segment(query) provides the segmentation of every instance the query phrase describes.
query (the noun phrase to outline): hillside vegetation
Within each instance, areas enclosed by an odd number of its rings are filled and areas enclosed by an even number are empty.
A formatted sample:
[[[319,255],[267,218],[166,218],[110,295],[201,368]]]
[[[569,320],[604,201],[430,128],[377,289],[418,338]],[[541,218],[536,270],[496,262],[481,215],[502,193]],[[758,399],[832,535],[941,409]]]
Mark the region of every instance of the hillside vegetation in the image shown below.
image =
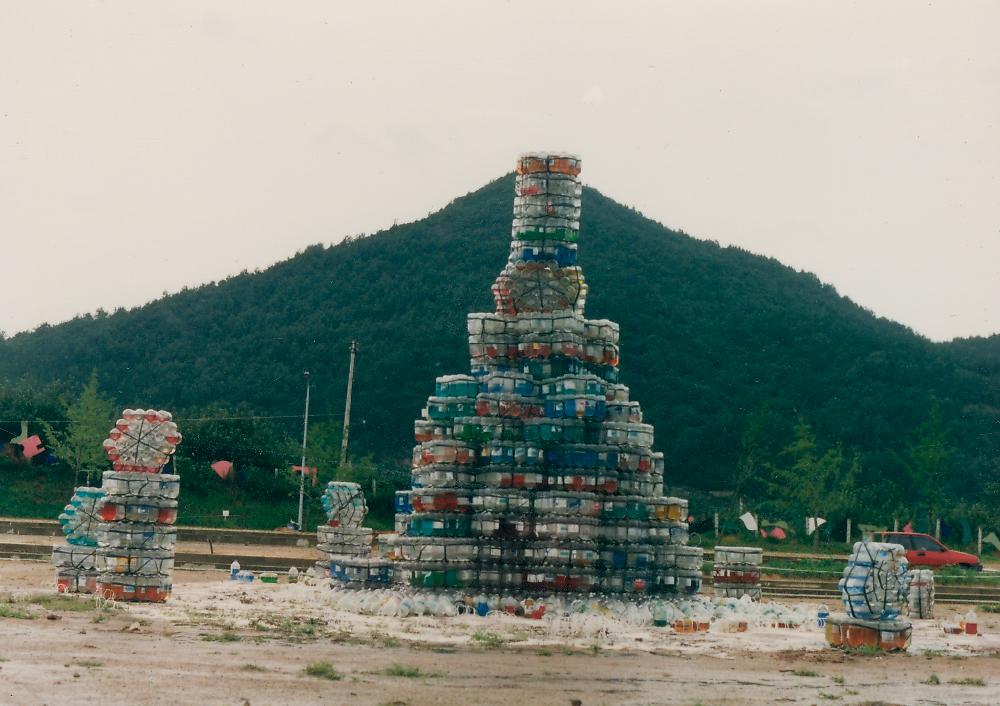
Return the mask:
[[[996,515],[1000,489],[995,482],[1000,456],[1000,355],[997,337],[935,344],[892,321],[875,317],[808,273],[797,272],[772,259],[702,241],[665,227],[587,187],[583,196],[580,257],[590,288],[587,316],[621,322],[622,377],[656,429],[657,448],[666,454],[668,480],[677,487],[733,491],[776,512],[794,512],[780,490],[788,481],[781,469],[800,468],[802,422],[818,457],[838,448],[843,468],[827,481],[850,484],[849,499],[881,517],[916,515],[920,502],[943,504],[935,511]],[[178,417],[233,416],[288,417],[260,421],[246,444],[244,469],[273,475],[273,466],[293,460],[285,441],[295,439],[303,396],[302,370],[311,371],[316,420],[336,420],[342,412],[350,340],[360,341],[351,452],[381,466],[406,464],[413,425],[437,375],[467,371],[465,313],[493,309],[489,286],[507,258],[514,179],[506,175],[422,220],[328,247],[316,245],[268,269],[185,290],[136,309],[79,318],[0,341],[0,420],[62,419],[56,395],[74,395],[96,368],[103,393],[124,404],[172,409]],[[239,453],[241,435],[233,433],[228,446],[220,447],[190,421],[186,454],[199,463],[215,453]],[[930,481],[940,486],[941,498],[925,500],[914,485]],[[932,446],[942,452],[936,460],[923,453]]]

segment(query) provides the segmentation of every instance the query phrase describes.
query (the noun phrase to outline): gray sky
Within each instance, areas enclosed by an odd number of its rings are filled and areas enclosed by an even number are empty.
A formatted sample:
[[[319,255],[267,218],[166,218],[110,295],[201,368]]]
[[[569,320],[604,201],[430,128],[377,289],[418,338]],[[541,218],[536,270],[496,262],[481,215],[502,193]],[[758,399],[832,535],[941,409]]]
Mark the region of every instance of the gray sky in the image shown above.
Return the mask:
[[[584,181],[674,228],[767,255],[817,275],[864,306],[937,340],[1000,332],[1000,2],[508,2],[106,2],[11,2],[0,3],[0,325],[8,334],[104,307],[135,306],[169,292],[282,260],[304,246],[419,218],[512,168],[517,153],[539,147],[575,151],[584,157]]]

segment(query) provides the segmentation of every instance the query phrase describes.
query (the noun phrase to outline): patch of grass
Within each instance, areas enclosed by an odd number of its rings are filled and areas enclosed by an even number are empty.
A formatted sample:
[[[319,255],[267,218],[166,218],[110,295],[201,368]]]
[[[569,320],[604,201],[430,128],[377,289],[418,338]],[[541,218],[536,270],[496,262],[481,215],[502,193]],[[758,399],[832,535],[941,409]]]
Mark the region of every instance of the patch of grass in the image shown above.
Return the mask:
[[[566,656],[571,656],[575,654],[576,654],[574,649],[570,647],[564,647],[561,649],[561,653]]]
[[[219,634],[206,634],[201,636],[201,639],[205,641],[232,642],[240,641],[242,639],[240,635],[231,631],[225,630]]]
[[[792,672],[793,676],[804,677],[817,677],[820,675],[818,673],[812,670],[801,669],[797,669]]]
[[[958,679],[952,679],[948,680],[948,684],[958,685],[986,687],[986,682],[983,678],[968,677]]]
[[[932,673],[928,678],[920,683],[928,685],[938,685],[941,683],[940,679],[937,675]]]
[[[831,677],[831,679],[835,684],[842,685],[845,683],[845,678],[841,675],[836,675]]]
[[[884,650],[878,647],[864,645],[857,648],[848,647],[844,648],[845,653],[862,656],[875,656],[884,654]]]
[[[842,697],[836,694],[832,694],[828,693],[820,692],[819,697],[826,700],[838,700],[842,698]]]
[[[13,604],[0,604],[0,618],[27,619],[35,619],[38,617],[25,609]]]
[[[252,672],[266,672],[270,670],[262,666],[252,663],[245,663],[240,667],[241,671]]]
[[[94,610],[94,604],[92,600],[86,600],[62,594],[39,594],[28,597],[26,602],[40,606],[54,612],[56,611],[77,612],[89,612]]]
[[[544,648],[539,650],[535,653],[539,656],[547,657],[553,655],[553,652],[551,650],[545,649]]]
[[[409,678],[430,678],[443,676],[442,672],[426,672],[417,667],[398,664],[393,664],[381,672],[383,674],[387,676]]]
[[[302,671],[309,676],[335,681],[343,680],[343,675],[337,671],[331,663],[327,661],[321,661],[308,664]]]
[[[370,635],[372,642],[373,642],[383,647],[397,647],[401,644],[400,640],[384,632],[373,630]]]
[[[94,668],[103,666],[103,662],[97,660],[93,660],[81,659],[83,660],[78,660],[72,663],[76,666],[87,668]]]
[[[601,648],[599,644],[595,642],[591,644],[588,648],[591,654],[596,656],[600,652]]]
[[[485,649],[500,649],[506,644],[507,640],[500,634],[481,629],[473,633],[471,638],[476,644]]]
[[[979,605],[978,608],[980,610],[987,613],[1000,613],[1000,603],[995,603],[991,604],[987,604]]]
[[[325,626],[326,622],[318,618],[311,618],[303,619],[272,614],[265,614],[250,623],[250,627],[257,632],[266,633],[273,633],[275,637],[286,639],[317,639],[318,628]]]

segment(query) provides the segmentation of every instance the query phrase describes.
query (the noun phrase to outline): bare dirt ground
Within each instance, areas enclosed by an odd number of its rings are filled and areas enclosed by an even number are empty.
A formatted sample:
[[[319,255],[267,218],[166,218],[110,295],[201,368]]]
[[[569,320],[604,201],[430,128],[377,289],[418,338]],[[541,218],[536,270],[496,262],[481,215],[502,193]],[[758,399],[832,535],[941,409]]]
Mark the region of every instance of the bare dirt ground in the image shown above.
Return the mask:
[[[357,615],[330,608],[328,590],[306,585],[240,584],[226,581],[223,572],[176,571],[174,594],[168,604],[95,607],[94,599],[52,598],[52,568],[43,562],[0,561],[0,704],[78,704],[94,698],[103,705],[157,703],[206,704],[500,704],[705,704],[1000,704],[1000,615],[980,615],[981,636],[944,636],[936,620],[916,622],[911,652],[898,655],[850,655],[826,648],[819,629],[783,630],[761,629],[741,634],[678,635],[667,629],[615,627],[595,635],[555,629],[550,621],[534,621],[508,616],[400,619]],[[340,679],[308,675],[306,666],[328,661]],[[949,606],[939,613],[950,618],[961,609]]]

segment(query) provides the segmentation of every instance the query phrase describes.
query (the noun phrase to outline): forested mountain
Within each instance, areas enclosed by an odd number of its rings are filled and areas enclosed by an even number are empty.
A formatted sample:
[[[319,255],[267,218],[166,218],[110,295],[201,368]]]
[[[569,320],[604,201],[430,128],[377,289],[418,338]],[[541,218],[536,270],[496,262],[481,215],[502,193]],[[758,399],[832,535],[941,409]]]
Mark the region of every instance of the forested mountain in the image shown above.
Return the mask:
[[[915,475],[907,470],[914,450],[933,432],[945,441],[947,497],[972,504],[982,500],[1000,459],[1000,398],[998,338],[935,344],[892,321],[875,317],[808,273],[797,272],[772,259],[703,241],[669,229],[587,187],[584,191],[579,259],[590,286],[587,316],[621,322],[622,377],[656,429],[657,447],[666,453],[668,477],[681,486],[768,494],[767,466],[778,462],[799,418],[811,427],[819,451],[839,445],[860,463],[859,492],[883,489],[904,505]],[[153,404],[193,416],[213,408],[239,409],[265,416],[300,414],[303,370],[309,369],[316,384],[312,409],[319,414],[341,414],[351,338],[359,341],[352,450],[384,460],[405,460],[412,442],[412,425],[438,375],[468,371],[465,313],[492,310],[491,283],[505,262],[509,241],[513,180],[508,174],[422,220],[328,247],[317,245],[267,269],[180,292],[136,309],[48,326],[0,342],[0,385],[79,387],[96,368],[103,391],[124,404]]]

